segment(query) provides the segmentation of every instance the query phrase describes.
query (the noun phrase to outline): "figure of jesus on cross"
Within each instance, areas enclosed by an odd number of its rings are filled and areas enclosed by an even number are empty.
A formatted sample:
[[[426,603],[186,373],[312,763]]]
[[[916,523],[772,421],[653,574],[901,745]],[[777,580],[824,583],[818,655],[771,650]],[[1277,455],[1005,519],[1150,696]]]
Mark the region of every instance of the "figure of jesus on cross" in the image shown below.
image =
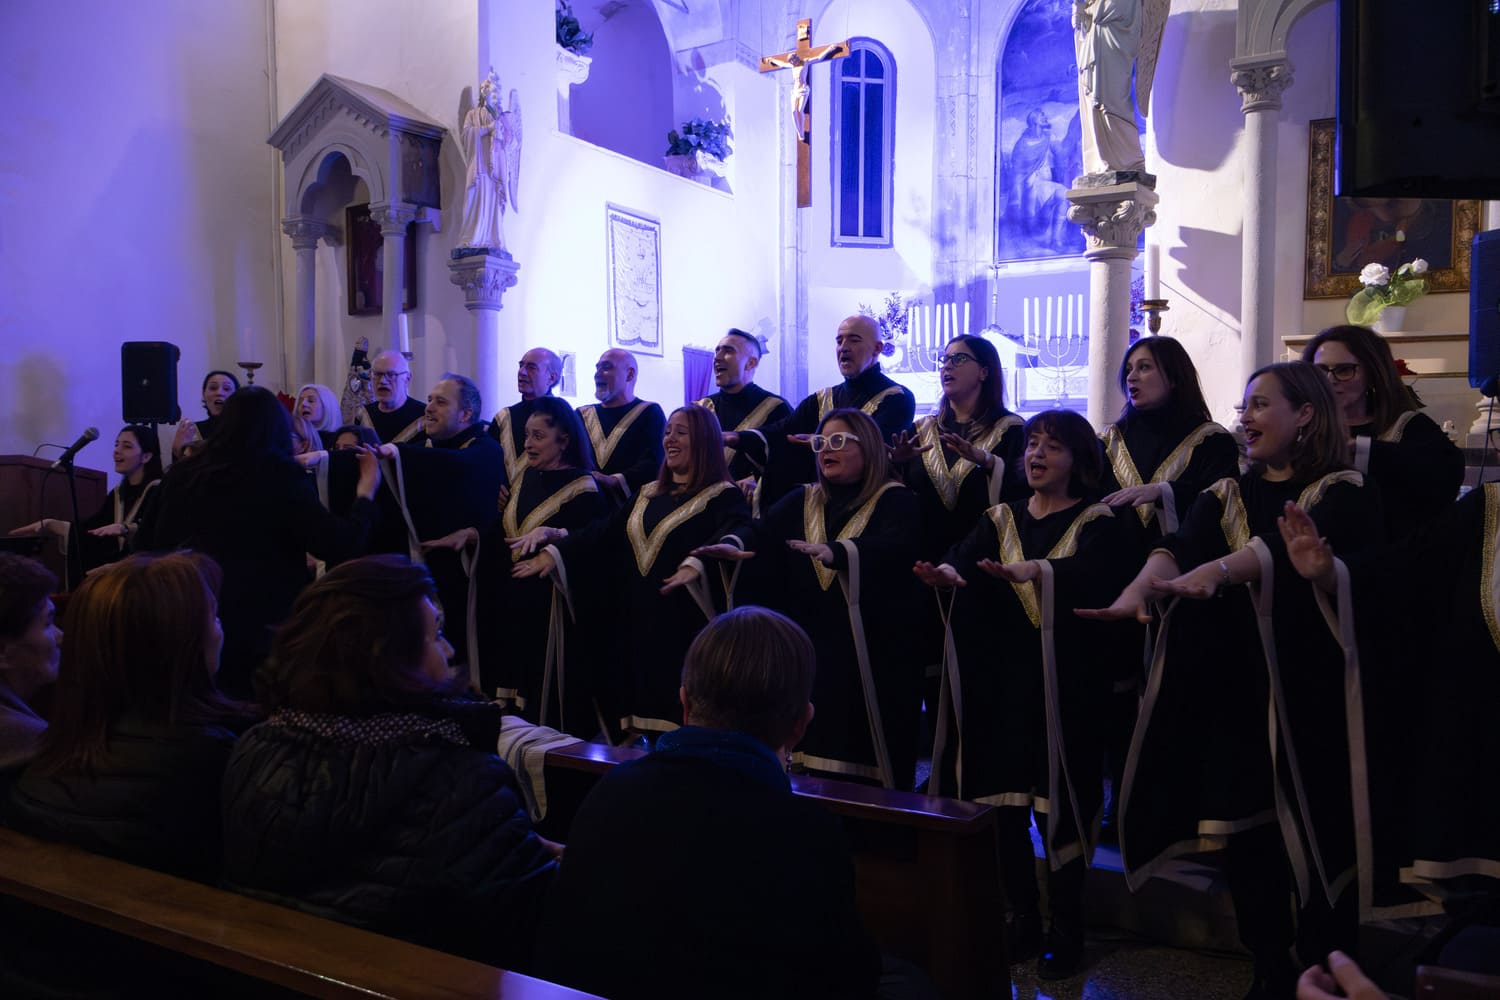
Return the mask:
[[[797,157],[798,163],[797,204],[800,208],[810,206],[810,146],[812,122],[810,69],[813,64],[847,56],[850,52],[849,42],[845,41],[815,47],[811,45],[811,19],[802,19],[797,22],[797,49],[788,52],[761,57],[759,68],[761,72],[789,69],[795,71],[791,102],[793,123],[798,135]]]

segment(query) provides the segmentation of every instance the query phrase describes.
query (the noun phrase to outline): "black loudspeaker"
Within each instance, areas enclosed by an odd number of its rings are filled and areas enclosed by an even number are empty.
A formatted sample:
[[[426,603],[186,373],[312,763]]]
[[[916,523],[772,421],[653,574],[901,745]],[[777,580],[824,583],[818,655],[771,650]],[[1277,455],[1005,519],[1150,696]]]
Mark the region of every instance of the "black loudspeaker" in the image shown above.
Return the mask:
[[[121,345],[122,419],[127,423],[163,424],[177,422],[182,416],[177,401],[177,367],[181,352],[174,343],[157,342],[126,342]]]

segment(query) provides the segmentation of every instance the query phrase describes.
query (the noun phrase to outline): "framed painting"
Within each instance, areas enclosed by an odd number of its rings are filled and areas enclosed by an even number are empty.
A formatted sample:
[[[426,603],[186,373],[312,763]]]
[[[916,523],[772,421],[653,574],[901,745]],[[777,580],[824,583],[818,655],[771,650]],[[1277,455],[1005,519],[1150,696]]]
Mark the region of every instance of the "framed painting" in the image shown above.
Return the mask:
[[[1357,276],[1368,263],[1380,263],[1392,269],[1419,256],[1429,262],[1428,280],[1432,292],[1466,292],[1469,286],[1471,244],[1479,222],[1481,202],[1464,200],[1334,197],[1335,119],[1321,119],[1310,122],[1306,252],[1304,299],[1350,297],[1361,287]]]
[[[348,314],[352,316],[377,315],[382,314],[383,280],[383,237],[379,225],[371,218],[369,203],[348,206],[345,211],[346,254],[347,262]],[[403,313],[416,308],[416,255],[415,222],[407,225],[404,243]]]
[[[612,346],[650,356],[664,356],[661,309],[660,242],[660,224],[657,220],[608,203],[606,209],[608,266],[608,307]]]

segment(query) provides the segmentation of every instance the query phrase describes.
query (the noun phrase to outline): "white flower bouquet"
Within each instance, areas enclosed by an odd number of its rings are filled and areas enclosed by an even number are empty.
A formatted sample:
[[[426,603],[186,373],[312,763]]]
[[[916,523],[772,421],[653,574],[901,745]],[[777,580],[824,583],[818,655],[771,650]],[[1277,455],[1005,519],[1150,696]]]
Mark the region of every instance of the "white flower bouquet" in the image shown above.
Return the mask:
[[[1420,257],[1399,266],[1393,274],[1387,266],[1377,263],[1367,264],[1360,273],[1359,278],[1362,288],[1352,296],[1346,308],[1346,317],[1352,325],[1371,325],[1387,306],[1406,306],[1426,293],[1429,287],[1428,280],[1425,276],[1429,269],[1428,262]]]

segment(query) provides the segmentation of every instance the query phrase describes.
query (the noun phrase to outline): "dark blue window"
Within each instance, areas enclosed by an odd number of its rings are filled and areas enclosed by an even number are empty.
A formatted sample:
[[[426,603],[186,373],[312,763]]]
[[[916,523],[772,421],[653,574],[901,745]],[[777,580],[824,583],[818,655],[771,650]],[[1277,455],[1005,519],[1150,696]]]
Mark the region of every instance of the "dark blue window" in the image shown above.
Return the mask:
[[[852,39],[850,56],[833,61],[832,165],[833,245],[891,246],[893,131],[895,112],[895,62],[887,49],[871,38]]]

